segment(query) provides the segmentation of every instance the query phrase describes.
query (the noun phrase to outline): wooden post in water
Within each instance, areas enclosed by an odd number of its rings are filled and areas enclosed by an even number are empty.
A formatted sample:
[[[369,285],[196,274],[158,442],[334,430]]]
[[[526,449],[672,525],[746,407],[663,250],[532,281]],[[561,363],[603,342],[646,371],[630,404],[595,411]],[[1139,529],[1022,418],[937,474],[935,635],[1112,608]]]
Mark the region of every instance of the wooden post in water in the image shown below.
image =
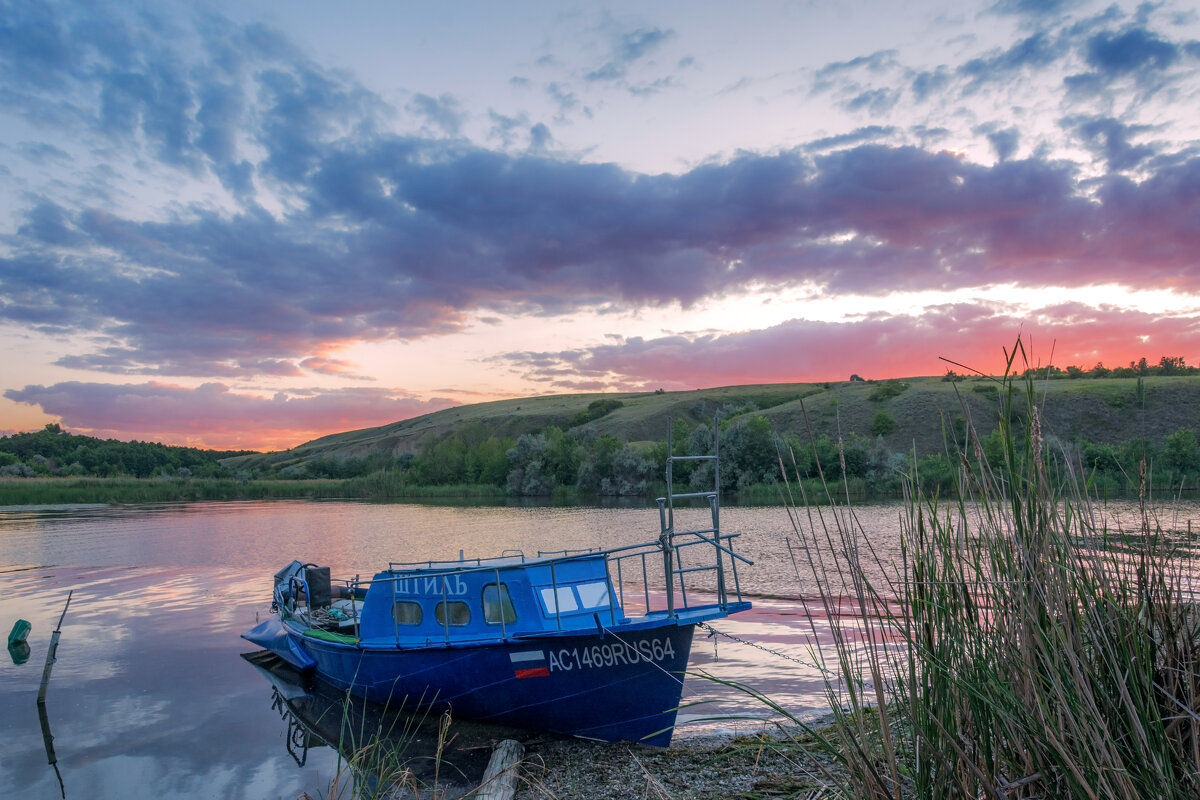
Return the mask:
[[[61,626],[73,594],[73,590],[70,590],[56,629],[53,631],[37,699],[38,706],[45,705],[45,697],[53,665],[56,660],[56,653],[61,631]]]
[[[523,746],[514,740],[506,739],[496,745],[478,790],[473,796],[478,800],[510,800],[515,795],[518,765],[523,755]]]

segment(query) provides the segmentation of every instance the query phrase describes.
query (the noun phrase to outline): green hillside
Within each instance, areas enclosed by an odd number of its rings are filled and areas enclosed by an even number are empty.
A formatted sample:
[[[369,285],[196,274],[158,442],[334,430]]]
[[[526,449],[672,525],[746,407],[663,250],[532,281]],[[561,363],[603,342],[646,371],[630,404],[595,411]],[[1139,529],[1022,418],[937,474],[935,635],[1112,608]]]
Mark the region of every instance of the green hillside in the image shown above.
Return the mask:
[[[1017,431],[1030,412],[1024,382],[1016,382],[1011,399],[1004,384],[987,378],[956,379],[926,377],[897,380],[738,386],[679,392],[556,395],[462,406],[384,426],[327,436],[286,451],[270,453],[220,453],[136,442],[101,441],[71,434],[52,424],[42,431],[0,438],[0,504],[109,501],[134,502],[279,496],[391,498],[426,497],[555,497],[564,502],[599,496],[651,496],[662,489],[668,421],[674,421],[674,454],[711,453],[713,422],[721,427],[721,486],[752,502],[777,500],[778,452],[795,454],[794,474],[818,490],[823,476],[857,496],[894,495],[914,465],[924,490],[953,491],[969,426],[981,437],[964,450],[967,458],[1003,459],[998,423],[1003,406],[1011,402]],[[1200,485],[1200,374],[1085,377],[1081,371],[1036,382],[1040,431],[1054,457],[1084,470],[1095,492],[1136,492],[1143,460],[1153,489],[1192,490]],[[675,467],[674,480],[697,489],[712,485],[706,467],[683,461]],[[137,486],[97,485],[95,479],[134,479]]]
[[[242,456],[224,461],[229,468],[274,469],[321,460],[395,458],[419,452],[423,447],[462,431],[512,438],[553,426],[577,434],[608,435],[628,444],[664,440],[669,419],[710,424],[720,408],[731,407],[745,409],[732,417],[762,415],[778,433],[848,438],[854,436],[880,441],[889,450],[921,454],[943,453],[943,428],[969,418],[981,433],[992,431],[998,418],[1000,383],[983,377],[949,381],[935,376],[882,382],[858,381],[737,386],[679,392],[559,395],[508,400],[462,406],[383,426],[326,436],[287,451]],[[1055,379],[1036,383],[1043,400],[1043,432],[1068,443],[1081,439],[1096,444],[1115,445],[1141,436],[1157,443],[1179,429],[1200,425],[1200,375],[1145,377],[1124,378]],[[622,406],[582,425],[573,424],[596,400],[617,400]],[[881,411],[895,423],[880,439],[871,428]]]

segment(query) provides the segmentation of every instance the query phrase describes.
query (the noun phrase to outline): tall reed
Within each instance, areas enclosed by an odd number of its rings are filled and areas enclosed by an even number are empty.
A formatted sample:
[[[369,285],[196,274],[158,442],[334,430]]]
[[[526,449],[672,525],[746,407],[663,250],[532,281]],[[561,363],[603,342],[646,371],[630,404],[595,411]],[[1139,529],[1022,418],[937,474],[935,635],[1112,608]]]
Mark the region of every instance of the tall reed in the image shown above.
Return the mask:
[[[948,443],[959,466],[955,497],[945,499],[923,490],[915,470],[906,476],[900,563],[885,562],[871,547],[846,501],[838,509],[810,502],[799,485],[790,505],[795,532],[804,547],[801,565],[823,588],[816,602],[834,630],[834,646],[813,652],[822,661],[833,722],[820,740],[849,776],[848,796],[877,798],[1194,798],[1200,795],[1200,614],[1189,586],[1197,565],[1173,546],[1170,533],[1151,512],[1145,490],[1136,531],[1116,531],[1087,492],[1086,475],[1050,447],[1041,429],[1042,408],[1034,382],[1014,377],[1013,362],[1025,352],[1019,341],[997,386],[1002,403],[1003,458],[989,462],[971,425],[965,442]],[[848,597],[857,611],[848,617],[838,608]]]

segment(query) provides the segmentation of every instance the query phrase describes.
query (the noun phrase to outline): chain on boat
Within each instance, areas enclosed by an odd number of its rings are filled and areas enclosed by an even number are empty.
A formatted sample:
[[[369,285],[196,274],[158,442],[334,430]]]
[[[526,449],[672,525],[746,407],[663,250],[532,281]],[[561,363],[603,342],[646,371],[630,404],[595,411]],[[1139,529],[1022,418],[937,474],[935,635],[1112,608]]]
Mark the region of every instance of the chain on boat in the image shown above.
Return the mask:
[[[746,645],[783,659],[811,668],[820,669],[819,665],[814,662],[801,659],[796,657],[767,647],[749,640],[741,638],[717,629],[705,622],[697,622],[696,627],[709,631],[709,637],[722,636],[740,644]]]

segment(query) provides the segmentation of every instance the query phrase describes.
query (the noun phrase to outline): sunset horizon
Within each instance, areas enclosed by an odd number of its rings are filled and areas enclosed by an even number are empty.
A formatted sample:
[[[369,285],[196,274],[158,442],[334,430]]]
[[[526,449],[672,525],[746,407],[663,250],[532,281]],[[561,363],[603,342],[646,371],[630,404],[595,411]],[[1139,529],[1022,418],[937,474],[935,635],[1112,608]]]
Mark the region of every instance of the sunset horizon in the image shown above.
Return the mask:
[[[0,436],[58,424],[74,434],[221,449],[281,450],[336,432],[376,427],[462,404],[555,394],[694,390],[724,386],[940,376],[956,363],[994,375],[1019,339],[1034,366],[1117,366],[1169,357],[1200,364],[1200,15],[1185,3],[983,0],[965,5],[930,0],[901,8],[886,3],[613,4],[565,9],[523,2],[452,9],[367,2],[342,10],[315,1],[273,6],[55,2],[11,5],[0,20],[0,82],[8,100],[0,113]]]

